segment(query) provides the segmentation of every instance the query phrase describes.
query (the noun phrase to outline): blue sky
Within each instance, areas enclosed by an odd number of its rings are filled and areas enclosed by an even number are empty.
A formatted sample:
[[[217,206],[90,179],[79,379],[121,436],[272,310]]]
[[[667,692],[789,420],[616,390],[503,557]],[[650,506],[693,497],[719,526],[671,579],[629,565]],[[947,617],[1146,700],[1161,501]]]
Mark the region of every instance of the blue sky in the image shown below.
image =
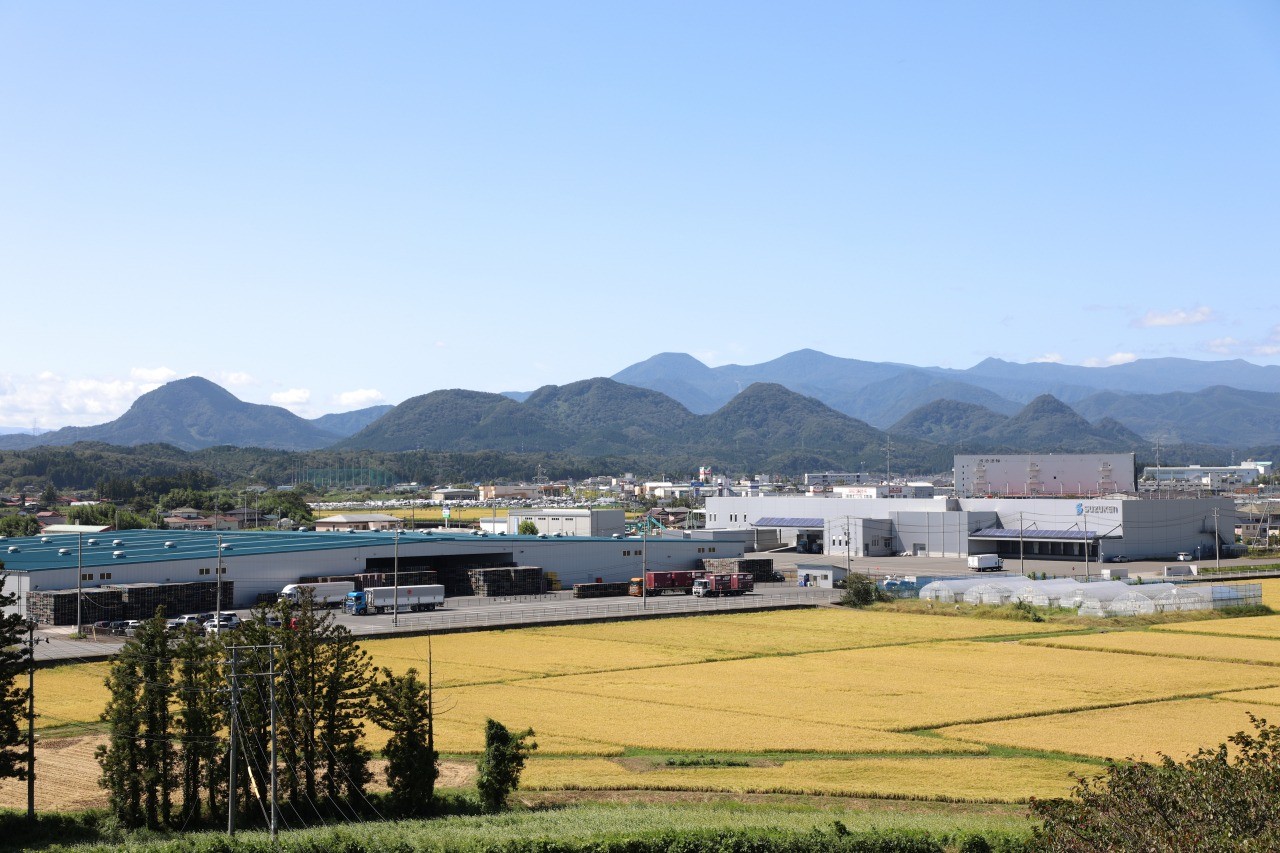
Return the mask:
[[[806,346],[844,357],[964,368],[987,357],[1102,365],[1158,355],[1280,363],[1280,5],[1274,2],[490,3],[273,3],[11,3],[0,6],[0,276],[7,301],[0,380],[0,425],[52,427],[108,421],[160,381],[198,373],[252,402],[276,402],[306,416],[401,400],[441,387],[520,391],[614,372],[661,351],[690,352],[711,365],[760,362]]]

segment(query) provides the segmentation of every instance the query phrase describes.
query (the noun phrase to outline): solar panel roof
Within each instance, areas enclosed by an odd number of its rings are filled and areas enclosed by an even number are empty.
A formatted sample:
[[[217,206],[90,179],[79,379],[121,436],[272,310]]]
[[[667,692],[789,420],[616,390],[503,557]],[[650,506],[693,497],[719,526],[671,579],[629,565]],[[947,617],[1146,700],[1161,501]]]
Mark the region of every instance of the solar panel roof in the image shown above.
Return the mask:
[[[753,526],[762,527],[809,528],[822,528],[826,525],[823,518],[788,517],[762,517],[752,524]]]

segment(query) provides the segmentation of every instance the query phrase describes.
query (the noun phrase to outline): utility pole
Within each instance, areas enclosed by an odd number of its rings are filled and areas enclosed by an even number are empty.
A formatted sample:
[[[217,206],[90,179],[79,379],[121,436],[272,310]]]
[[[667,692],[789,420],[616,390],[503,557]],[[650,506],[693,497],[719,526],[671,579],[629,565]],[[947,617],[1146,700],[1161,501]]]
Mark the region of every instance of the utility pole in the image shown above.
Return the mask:
[[[400,535],[400,531],[396,530],[394,537],[393,578],[393,626],[398,627],[398,615],[399,611],[398,602],[399,585],[398,578],[398,543]]]
[[[1215,570],[1220,569],[1220,544],[1218,520],[1219,518],[1219,510],[1216,506],[1213,513],[1214,517],[1215,545]]]
[[[642,574],[641,578],[642,598],[642,609],[647,609],[647,549],[648,515],[646,513],[642,530]]]
[[[220,534],[215,534],[216,541],[217,555],[215,569],[216,610],[215,621],[220,624],[222,615],[221,609],[222,575],[222,538]],[[214,522],[215,528],[217,523],[216,512],[215,510]]]
[[[228,677],[231,687],[230,739],[228,789],[228,837],[234,837],[236,826],[236,810],[235,806],[237,750],[236,733],[236,724],[240,678],[246,676],[255,678],[268,677],[268,692],[270,740],[269,751],[270,769],[266,780],[254,781],[252,761],[248,769],[252,791],[261,799],[261,781],[269,781],[270,795],[269,823],[273,845],[277,837],[279,820],[278,791],[276,673],[275,660],[278,645],[257,646],[231,646],[231,671]],[[240,673],[238,669],[238,652],[243,649],[258,652],[266,650],[268,654],[268,668],[266,672]]]
[[[31,822],[35,822],[35,737],[34,722],[35,718],[34,687],[35,661],[34,657],[36,621],[28,620],[28,673],[29,677],[27,717],[28,721],[27,744],[27,819]]]
[[[1087,513],[1082,513],[1084,532],[1084,562],[1086,578],[1087,583],[1089,580],[1089,540],[1087,524]]]
[[[845,534],[846,560],[846,577],[851,573],[851,526],[850,517],[846,515]]]
[[[1020,555],[1020,573],[1025,576],[1025,552],[1024,533],[1023,514],[1020,510],[1019,515],[1019,533]]]
[[[82,592],[83,570],[82,550],[83,546],[82,542],[83,532],[77,532],[77,574],[76,597],[76,632],[77,636],[82,636],[83,632],[82,625]]]
[[[269,684],[270,740],[271,763],[270,774],[270,795],[271,799],[270,816],[270,835],[273,847],[278,841],[278,781],[277,758],[277,726],[275,660],[276,646],[269,646],[269,668],[268,672]]]
[[[237,677],[238,647],[231,647],[231,669],[229,677],[230,687],[229,742],[228,799],[228,818],[227,833],[230,838],[234,838],[236,827],[236,792],[237,732],[236,721],[238,713],[238,684]]]

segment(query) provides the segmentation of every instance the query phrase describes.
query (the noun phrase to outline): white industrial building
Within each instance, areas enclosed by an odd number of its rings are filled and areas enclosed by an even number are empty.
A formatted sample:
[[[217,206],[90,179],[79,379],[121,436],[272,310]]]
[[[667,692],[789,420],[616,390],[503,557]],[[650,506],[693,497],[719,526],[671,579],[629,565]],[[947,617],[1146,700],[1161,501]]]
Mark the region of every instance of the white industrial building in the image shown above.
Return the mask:
[[[706,508],[707,529],[750,532],[755,548],[795,545],[802,551],[819,551],[844,557],[878,557],[900,554],[952,557],[973,554],[998,554],[1007,558],[1082,560],[1098,561],[1110,557],[1169,559],[1184,551],[1199,559],[1213,558],[1216,548],[1232,548],[1237,517],[1234,502],[1228,498],[1157,500],[1130,498],[1013,498],[857,499],[806,496],[708,497]]]
[[[509,535],[516,534],[522,522],[529,521],[535,525],[539,534],[559,536],[608,537],[625,533],[625,512],[621,509],[596,509],[566,508],[532,509],[510,509],[503,531]]]
[[[622,538],[493,535],[433,532],[210,532],[150,530],[128,530],[92,536],[68,534],[3,539],[0,544],[7,590],[19,592],[22,611],[28,590],[75,590],[79,572],[83,588],[136,583],[180,583],[213,580],[219,574],[234,584],[234,608],[253,606],[261,594],[273,594],[302,577],[346,576],[359,573],[432,570],[442,574],[499,566],[536,566],[555,573],[563,587],[593,581],[626,581],[640,573],[643,559],[651,571],[695,569],[704,557],[742,557],[743,536],[705,534],[699,538],[670,537]]]
[[[1259,477],[1268,475],[1272,466],[1272,462],[1257,462],[1248,460],[1238,466],[1203,466],[1199,465],[1177,466],[1148,466],[1143,469],[1142,479],[1160,484],[1186,485],[1201,488],[1220,489],[1238,485],[1249,485],[1255,482]]]
[[[954,494],[959,498],[994,496],[1098,496],[1119,493],[1136,493],[1135,453],[1085,454],[998,454],[956,455],[954,459]]]

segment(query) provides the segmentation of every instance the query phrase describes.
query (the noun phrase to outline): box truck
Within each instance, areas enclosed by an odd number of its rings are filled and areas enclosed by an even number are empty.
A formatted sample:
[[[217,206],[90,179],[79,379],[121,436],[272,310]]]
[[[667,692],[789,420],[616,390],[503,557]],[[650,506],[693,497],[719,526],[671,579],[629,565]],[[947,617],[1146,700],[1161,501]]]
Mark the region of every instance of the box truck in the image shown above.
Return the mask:
[[[1002,569],[1003,564],[1002,560],[999,556],[992,554],[985,554],[981,555],[972,555],[968,557],[968,568],[972,570],[981,571],[996,571]]]

